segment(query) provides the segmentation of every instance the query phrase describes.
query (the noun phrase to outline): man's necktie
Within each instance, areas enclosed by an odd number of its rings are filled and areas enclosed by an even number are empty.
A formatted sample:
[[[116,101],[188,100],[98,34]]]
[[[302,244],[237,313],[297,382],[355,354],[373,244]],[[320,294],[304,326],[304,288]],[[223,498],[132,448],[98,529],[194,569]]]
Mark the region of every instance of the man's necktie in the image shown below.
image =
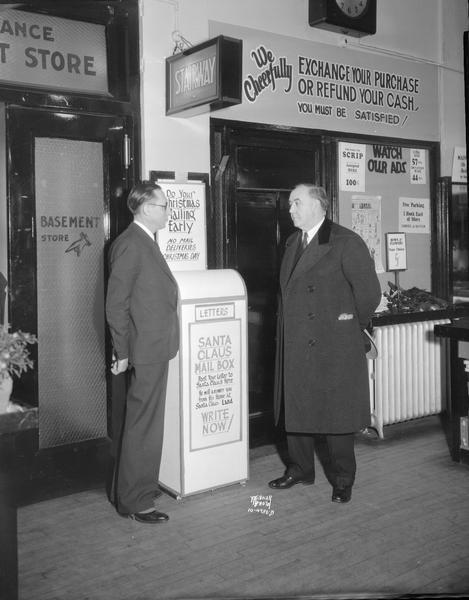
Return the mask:
[[[303,235],[301,239],[298,244],[294,262],[295,266],[299,259],[306,247],[308,243],[308,236],[307,232],[303,232]]]

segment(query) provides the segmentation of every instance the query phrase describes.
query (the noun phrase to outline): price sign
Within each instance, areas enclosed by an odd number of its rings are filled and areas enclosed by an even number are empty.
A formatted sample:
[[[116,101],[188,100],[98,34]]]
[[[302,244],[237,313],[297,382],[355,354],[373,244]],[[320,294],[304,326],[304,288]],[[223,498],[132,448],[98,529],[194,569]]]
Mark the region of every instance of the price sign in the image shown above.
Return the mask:
[[[411,184],[426,184],[426,173],[425,154],[425,150],[417,149],[410,149],[410,178]]]
[[[339,142],[339,157],[340,187],[341,191],[365,192],[365,174],[366,146],[362,144],[352,144],[344,142]]]

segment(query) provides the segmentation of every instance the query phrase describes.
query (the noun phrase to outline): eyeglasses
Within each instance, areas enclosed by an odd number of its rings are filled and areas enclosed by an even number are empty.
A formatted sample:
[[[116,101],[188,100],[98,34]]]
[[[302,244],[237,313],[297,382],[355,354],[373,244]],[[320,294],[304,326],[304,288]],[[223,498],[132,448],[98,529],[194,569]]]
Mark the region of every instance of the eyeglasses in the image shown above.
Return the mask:
[[[162,204],[147,202],[146,204],[154,206],[158,206],[164,208],[166,210],[168,207],[168,203]]]

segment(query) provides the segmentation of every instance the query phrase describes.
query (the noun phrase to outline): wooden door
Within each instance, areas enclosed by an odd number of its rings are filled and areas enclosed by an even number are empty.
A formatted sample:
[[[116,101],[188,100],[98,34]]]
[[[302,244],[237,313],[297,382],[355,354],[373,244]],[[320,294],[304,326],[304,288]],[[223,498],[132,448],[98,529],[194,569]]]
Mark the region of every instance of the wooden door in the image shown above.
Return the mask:
[[[320,137],[264,130],[251,130],[245,127],[225,126],[220,121],[214,129],[212,151],[215,155],[215,163],[228,165],[222,177],[216,170],[212,176],[215,182],[212,227],[209,237],[214,236],[217,255],[212,261],[219,266],[237,269],[245,281],[248,297],[249,393],[251,444],[263,440],[272,428],[272,411],[278,284],[278,275],[286,238],[295,230],[289,214],[288,200],[291,189],[300,182],[320,182]]]

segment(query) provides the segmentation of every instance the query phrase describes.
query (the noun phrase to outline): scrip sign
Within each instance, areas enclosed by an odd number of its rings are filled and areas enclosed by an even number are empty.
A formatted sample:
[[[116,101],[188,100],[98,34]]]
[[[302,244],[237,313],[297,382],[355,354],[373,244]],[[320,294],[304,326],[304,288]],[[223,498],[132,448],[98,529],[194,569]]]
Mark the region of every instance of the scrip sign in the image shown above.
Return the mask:
[[[182,116],[189,116],[209,110],[214,110],[241,103],[242,55],[242,41],[224,36],[219,36],[166,59],[166,115],[172,115],[180,112]]]

